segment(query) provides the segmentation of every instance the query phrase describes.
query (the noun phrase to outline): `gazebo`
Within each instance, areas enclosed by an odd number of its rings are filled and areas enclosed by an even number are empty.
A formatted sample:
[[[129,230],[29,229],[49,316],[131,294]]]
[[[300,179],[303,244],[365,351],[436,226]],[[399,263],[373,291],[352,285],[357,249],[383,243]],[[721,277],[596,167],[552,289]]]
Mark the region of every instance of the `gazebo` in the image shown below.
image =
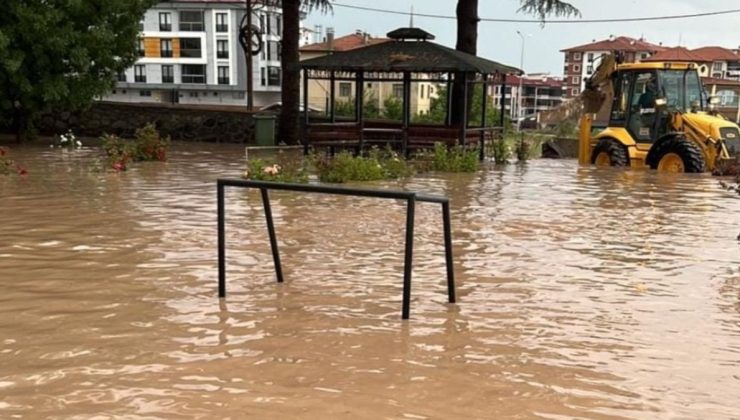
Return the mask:
[[[506,86],[506,75],[521,74],[521,70],[430,42],[435,36],[419,28],[400,28],[387,34],[389,41],[306,60],[300,63],[303,75],[304,116],[302,138],[305,154],[312,147],[341,147],[355,149],[359,154],[366,146],[380,143],[400,145],[402,152],[407,155],[410,149],[428,148],[441,141],[447,145],[477,146],[480,151],[480,159],[484,158],[485,140],[496,132],[503,133]],[[422,123],[411,121],[412,83],[433,83],[446,86],[447,91],[446,116],[441,124]],[[397,93],[402,103],[402,117],[400,121],[369,120],[364,115],[365,87],[378,82],[390,82],[403,87]],[[316,117],[310,112],[309,81],[329,81],[326,116]],[[336,84],[340,82],[354,82],[354,116],[349,118],[337,117]],[[487,121],[487,88],[494,84],[501,84],[501,112],[499,121]],[[475,85],[482,85],[480,122],[472,127],[470,111]],[[469,99],[453,106],[455,96]],[[455,95],[462,88],[464,95]],[[453,109],[457,109],[457,115],[453,115]]]

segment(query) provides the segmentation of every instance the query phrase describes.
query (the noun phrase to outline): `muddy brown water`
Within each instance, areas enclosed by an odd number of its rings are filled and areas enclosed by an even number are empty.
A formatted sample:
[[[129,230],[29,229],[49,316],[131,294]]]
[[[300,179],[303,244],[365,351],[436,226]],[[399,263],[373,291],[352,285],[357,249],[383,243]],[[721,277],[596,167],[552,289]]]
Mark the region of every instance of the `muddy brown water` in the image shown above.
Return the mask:
[[[740,216],[740,199],[720,189],[709,176],[665,176],[645,171],[579,168],[574,161],[538,161],[463,175],[426,175],[403,182],[375,183],[371,186],[449,195],[451,203],[459,305],[446,304],[443,246],[438,206],[418,205],[411,321],[400,321],[404,215],[402,203],[357,198],[280,193],[272,196],[287,283],[276,285],[259,195],[253,192],[228,192],[228,298],[217,300],[215,178],[241,175],[243,149],[220,145],[175,145],[170,162],[138,164],[125,174],[89,174],[83,161],[96,151],[65,152],[35,147],[15,148],[12,156],[29,167],[28,177],[0,177],[0,418],[303,418],[307,419],[682,418],[740,418]]]

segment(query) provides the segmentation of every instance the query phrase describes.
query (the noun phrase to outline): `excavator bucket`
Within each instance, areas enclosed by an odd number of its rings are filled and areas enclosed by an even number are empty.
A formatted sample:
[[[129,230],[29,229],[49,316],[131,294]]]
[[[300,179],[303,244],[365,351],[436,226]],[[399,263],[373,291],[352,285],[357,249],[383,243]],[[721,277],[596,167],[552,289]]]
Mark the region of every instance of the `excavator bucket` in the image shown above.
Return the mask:
[[[595,72],[586,82],[585,88],[580,97],[583,107],[583,111],[588,114],[596,114],[600,112],[605,103],[613,97],[613,87],[611,81],[611,77],[616,69],[617,62],[614,54],[604,54],[599,65]]]

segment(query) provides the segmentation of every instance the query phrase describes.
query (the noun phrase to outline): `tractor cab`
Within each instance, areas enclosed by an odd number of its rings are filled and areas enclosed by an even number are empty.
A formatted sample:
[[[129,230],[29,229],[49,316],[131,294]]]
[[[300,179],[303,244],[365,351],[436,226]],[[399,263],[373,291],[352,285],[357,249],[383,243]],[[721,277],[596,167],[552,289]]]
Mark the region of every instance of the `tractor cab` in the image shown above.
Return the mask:
[[[669,133],[673,114],[677,111],[682,113],[699,112],[705,109],[707,101],[698,74],[693,68],[675,69],[636,68],[621,70],[614,73],[614,98],[609,119],[609,127],[622,127],[627,130],[639,149],[648,149],[658,139]]]

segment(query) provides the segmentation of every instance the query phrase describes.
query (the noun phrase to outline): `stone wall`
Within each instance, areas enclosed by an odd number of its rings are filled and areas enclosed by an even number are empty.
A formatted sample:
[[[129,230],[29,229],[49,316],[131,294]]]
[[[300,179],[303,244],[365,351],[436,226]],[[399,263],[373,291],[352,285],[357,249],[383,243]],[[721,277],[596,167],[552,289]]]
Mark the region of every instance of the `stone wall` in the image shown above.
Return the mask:
[[[254,127],[254,113],[234,107],[152,104],[130,104],[106,102],[97,102],[88,110],[76,113],[65,112],[43,115],[38,124],[39,132],[44,135],[54,135],[63,133],[70,129],[78,136],[97,137],[105,133],[113,134],[125,137],[131,137],[136,129],[153,122],[163,136],[169,136],[174,140],[183,140],[213,142],[244,143],[252,142]]]

